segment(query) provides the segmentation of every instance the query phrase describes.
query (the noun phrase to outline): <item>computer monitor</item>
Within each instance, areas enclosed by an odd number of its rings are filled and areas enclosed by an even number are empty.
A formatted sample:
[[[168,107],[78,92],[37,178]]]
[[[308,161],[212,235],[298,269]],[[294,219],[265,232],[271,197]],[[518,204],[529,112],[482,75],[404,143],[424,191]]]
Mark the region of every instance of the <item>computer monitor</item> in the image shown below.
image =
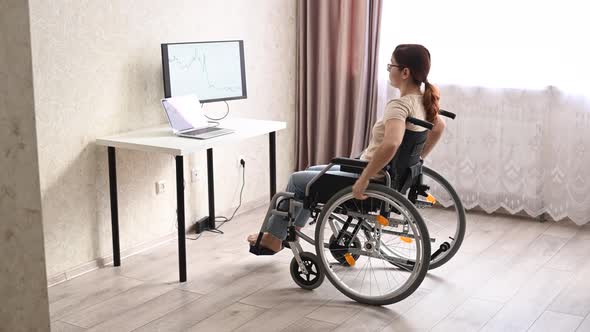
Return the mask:
[[[161,44],[165,98],[184,95],[194,94],[198,95],[202,103],[228,100],[243,99],[247,98],[243,40],[230,40],[228,41],[188,42],[180,43],[169,43]]]

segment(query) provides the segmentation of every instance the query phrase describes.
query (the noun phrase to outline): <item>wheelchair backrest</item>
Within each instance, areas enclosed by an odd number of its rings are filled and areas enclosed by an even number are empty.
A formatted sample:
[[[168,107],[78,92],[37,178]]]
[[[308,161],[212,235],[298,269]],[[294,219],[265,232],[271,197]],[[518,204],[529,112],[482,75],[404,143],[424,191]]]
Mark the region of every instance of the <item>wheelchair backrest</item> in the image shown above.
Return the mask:
[[[421,173],[421,163],[420,156],[425,144],[428,134],[428,130],[418,132],[409,130],[406,129],[402,142],[396,153],[389,164],[389,172],[391,176],[393,188],[402,193],[404,193],[411,185],[413,179]]]

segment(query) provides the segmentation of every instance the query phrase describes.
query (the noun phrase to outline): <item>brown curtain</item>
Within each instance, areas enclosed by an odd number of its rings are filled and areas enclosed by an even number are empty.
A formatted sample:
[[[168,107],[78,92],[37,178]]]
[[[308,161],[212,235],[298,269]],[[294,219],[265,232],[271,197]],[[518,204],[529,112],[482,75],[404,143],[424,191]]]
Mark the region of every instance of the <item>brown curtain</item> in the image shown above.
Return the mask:
[[[367,146],[371,128],[375,121],[377,100],[377,64],[379,25],[381,14],[382,0],[299,0],[298,5],[297,46],[298,50],[297,59],[298,74],[297,79],[297,169],[301,170],[311,165],[323,164],[338,156],[357,156]]]

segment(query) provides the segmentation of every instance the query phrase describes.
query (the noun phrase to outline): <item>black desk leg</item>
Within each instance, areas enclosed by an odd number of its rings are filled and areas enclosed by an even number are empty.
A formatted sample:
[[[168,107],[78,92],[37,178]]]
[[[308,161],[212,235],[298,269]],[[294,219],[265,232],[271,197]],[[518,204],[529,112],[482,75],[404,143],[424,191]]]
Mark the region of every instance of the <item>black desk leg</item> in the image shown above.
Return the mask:
[[[271,201],[276,192],[276,132],[269,132],[269,149],[270,171],[270,197]]]
[[[216,229],[215,205],[214,188],[214,180],[213,157],[213,151],[211,147],[207,151],[207,164],[208,198],[208,216],[202,218],[196,222],[196,233],[199,234],[207,230],[212,230]]]
[[[180,282],[185,282],[187,279],[186,265],[185,222],[184,188],[183,156],[176,156],[176,172],[177,206],[178,237],[179,272],[179,276]]]
[[[108,146],[108,160],[109,174],[110,196],[111,213],[112,235],[113,254],[113,258],[114,266],[120,266],[120,252],[119,233],[118,210],[117,184],[116,171],[116,159],[115,148]]]
[[[216,227],[215,209],[214,186],[213,158],[213,151],[210,147],[207,151],[207,163],[208,185],[208,205],[209,212],[208,225],[208,229],[214,230]]]

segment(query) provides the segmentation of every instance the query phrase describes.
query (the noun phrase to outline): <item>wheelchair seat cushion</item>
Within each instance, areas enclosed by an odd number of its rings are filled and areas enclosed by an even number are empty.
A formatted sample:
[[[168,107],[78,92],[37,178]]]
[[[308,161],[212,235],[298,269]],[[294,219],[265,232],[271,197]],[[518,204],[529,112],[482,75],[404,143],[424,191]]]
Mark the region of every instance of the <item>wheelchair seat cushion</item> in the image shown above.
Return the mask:
[[[309,198],[316,203],[324,204],[339,191],[354,184],[358,178],[357,174],[346,173],[342,174],[337,174],[325,173],[311,185]],[[383,181],[378,179],[374,179],[370,182],[383,184]]]

